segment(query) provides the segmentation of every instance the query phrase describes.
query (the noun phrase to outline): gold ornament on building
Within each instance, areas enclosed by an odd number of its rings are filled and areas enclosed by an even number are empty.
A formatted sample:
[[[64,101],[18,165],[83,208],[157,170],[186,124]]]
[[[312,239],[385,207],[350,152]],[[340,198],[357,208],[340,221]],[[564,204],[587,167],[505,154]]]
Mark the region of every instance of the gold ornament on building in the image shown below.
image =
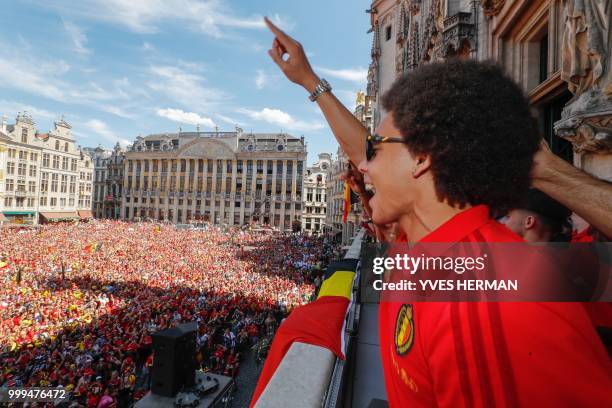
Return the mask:
[[[485,16],[491,17],[496,15],[500,12],[503,7],[505,3],[505,0],[481,0],[481,5],[482,5]]]

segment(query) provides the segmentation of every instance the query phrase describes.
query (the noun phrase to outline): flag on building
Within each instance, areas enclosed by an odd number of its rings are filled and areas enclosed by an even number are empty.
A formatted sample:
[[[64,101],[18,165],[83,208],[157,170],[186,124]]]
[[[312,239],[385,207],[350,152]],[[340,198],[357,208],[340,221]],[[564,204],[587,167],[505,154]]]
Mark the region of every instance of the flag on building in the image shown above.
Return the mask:
[[[346,223],[351,206],[351,190],[348,183],[346,182],[345,181],[344,196],[344,207],[343,212],[342,223]]]

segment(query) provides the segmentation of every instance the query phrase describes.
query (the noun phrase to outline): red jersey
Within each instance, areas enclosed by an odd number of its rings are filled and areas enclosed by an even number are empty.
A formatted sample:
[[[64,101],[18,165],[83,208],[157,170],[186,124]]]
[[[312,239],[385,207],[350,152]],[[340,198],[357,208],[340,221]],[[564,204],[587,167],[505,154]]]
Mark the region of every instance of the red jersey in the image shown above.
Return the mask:
[[[579,303],[518,303],[438,302],[406,304],[381,302],[379,312],[380,347],[385,377],[387,396],[391,407],[468,407],[493,406],[498,407],[536,406],[540,407],[565,406],[595,407],[612,406],[612,363],[583,305]],[[476,206],[457,215],[424,238],[421,242],[521,242],[521,238],[489,217],[487,206]],[[404,330],[398,335],[395,328],[403,326]]]

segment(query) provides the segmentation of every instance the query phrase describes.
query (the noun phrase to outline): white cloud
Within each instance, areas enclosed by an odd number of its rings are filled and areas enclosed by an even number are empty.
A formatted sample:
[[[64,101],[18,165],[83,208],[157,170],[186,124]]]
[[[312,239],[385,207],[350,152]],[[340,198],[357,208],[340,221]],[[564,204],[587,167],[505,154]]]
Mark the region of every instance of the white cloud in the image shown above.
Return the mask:
[[[129,112],[124,108],[119,107],[114,105],[100,105],[97,107],[103,111],[104,111],[123,118],[128,119],[132,119],[136,118],[136,115],[130,112]]]
[[[268,79],[265,72],[262,70],[257,70],[257,72],[255,80],[255,84],[258,90],[259,88],[260,90],[264,88],[266,84]]]
[[[10,118],[12,117],[16,117],[17,113],[25,111],[32,115],[33,118],[36,122],[37,118],[55,119],[59,117],[59,115],[55,113],[47,111],[47,110],[35,107],[31,105],[15,101],[0,100],[0,115],[6,115]]]
[[[321,130],[325,126],[320,122],[307,122],[294,119],[290,114],[277,109],[265,108],[260,111],[258,111],[242,108],[237,111],[248,116],[252,119],[269,123],[280,127],[284,129],[303,131]]]
[[[29,93],[58,101],[63,101],[67,98],[65,90],[68,86],[60,77],[70,69],[70,66],[62,60],[52,63],[34,59],[26,55],[18,53],[17,50],[3,49],[5,47],[0,47],[3,56],[0,60],[0,87],[18,89]]]
[[[131,98],[125,88],[130,83],[126,83],[126,79],[121,80],[115,80],[109,85],[101,85],[95,82],[89,82],[86,87],[79,89],[75,89],[70,92],[70,95],[75,98],[82,101],[100,101],[123,100],[127,100]]]
[[[237,126],[242,126],[245,124],[233,118],[217,113],[215,113],[215,116],[219,118],[222,121],[231,125]]]
[[[50,60],[37,56],[36,58],[13,47],[0,43],[0,53],[4,58],[0,59],[0,88],[7,88],[23,91],[35,96],[47,98],[59,102],[92,107],[124,117],[130,117],[125,111],[125,106],[118,106],[118,102],[124,102],[131,101],[135,95],[147,97],[141,89],[131,84],[127,78],[116,79],[99,82],[71,82],[66,75],[73,68],[63,60]]]
[[[316,70],[327,76],[344,80],[348,81],[357,82],[361,84],[365,84],[367,80],[367,69],[359,67],[358,68],[336,69],[331,69],[323,67],[316,67]]]
[[[212,119],[200,116],[199,114],[192,112],[186,112],[180,109],[167,108],[167,109],[157,109],[157,115],[168,119],[176,122],[194,125],[203,125],[210,128],[214,128],[216,126]]]
[[[73,23],[68,21],[64,21],[63,23],[66,31],[70,37],[72,42],[74,46],[75,51],[80,54],[88,54],[91,52],[87,47],[86,49],[87,38],[82,29]]]
[[[252,42],[250,45],[251,52],[252,51],[258,53],[264,50],[266,48],[262,45],[257,43]]]
[[[129,0],[81,0],[77,2],[67,0],[50,3],[46,1],[38,0],[39,6],[52,8],[64,15],[100,21],[104,21],[124,26],[133,31],[140,33],[151,33],[158,32],[161,27],[169,22],[187,23],[187,27],[194,31],[198,31],[217,38],[226,36],[225,29],[249,29],[266,30],[262,15],[254,15],[248,17],[238,16],[224,0]],[[286,30],[290,30],[294,27],[290,21],[276,14],[271,16],[273,21]]]
[[[177,67],[169,66],[152,66],[149,71],[154,75],[154,80],[149,82],[148,86],[155,91],[162,93],[177,102],[182,104],[191,106],[193,110],[205,111],[210,110],[211,107],[230,97],[220,90],[203,86],[204,79],[201,75],[193,73]]]
[[[127,140],[122,138],[112,131],[105,122],[97,119],[92,119],[85,123],[85,126],[99,136],[113,143],[119,142],[120,144],[127,145],[131,143]]]

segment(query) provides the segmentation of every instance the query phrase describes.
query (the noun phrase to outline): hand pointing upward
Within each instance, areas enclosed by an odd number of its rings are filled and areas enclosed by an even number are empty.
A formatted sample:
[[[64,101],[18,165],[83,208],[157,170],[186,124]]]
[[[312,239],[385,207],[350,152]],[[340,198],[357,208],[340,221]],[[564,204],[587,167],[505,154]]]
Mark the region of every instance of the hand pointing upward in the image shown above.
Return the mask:
[[[281,30],[266,17],[264,17],[265,23],[275,36],[271,49],[267,52],[289,80],[304,87],[311,94],[319,82],[319,79],[312,69],[301,44]],[[286,59],[285,54],[288,56]]]

